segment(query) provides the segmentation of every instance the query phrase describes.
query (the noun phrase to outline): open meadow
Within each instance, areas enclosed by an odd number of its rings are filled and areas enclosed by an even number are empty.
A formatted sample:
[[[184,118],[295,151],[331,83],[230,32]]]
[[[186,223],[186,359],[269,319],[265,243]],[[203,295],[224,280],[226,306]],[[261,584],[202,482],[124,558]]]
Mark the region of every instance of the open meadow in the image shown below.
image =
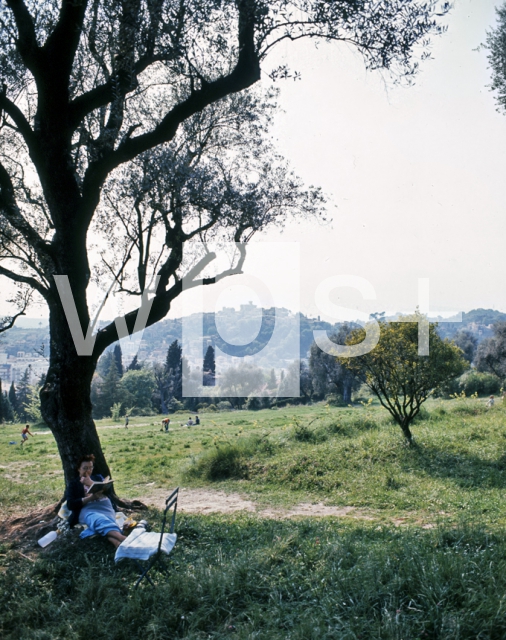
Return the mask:
[[[42,552],[38,547],[21,550],[5,540],[0,551],[0,635],[4,638],[144,638],[372,638],[506,638],[506,544],[503,537],[506,523],[506,407],[499,405],[487,410],[483,399],[430,400],[413,428],[416,446],[406,447],[399,428],[374,401],[346,409],[319,405],[271,410],[202,413],[200,426],[184,427],[187,414],[173,415],[169,434],[161,431],[161,418],[132,418],[128,429],[109,420],[98,421],[98,431],[120,496],[160,505],[173,487],[184,486],[176,528],[179,540],[169,560],[170,579],[161,578],[155,590],[148,586],[132,592],[134,573],[129,567],[114,566],[112,548],[103,538],[81,541],[73,534],[59,539]],[[59,500],[63,489],[60,463],[52,435],[41,426],[31,429],[36,436],[20,447],[20,425],[2,426],[0,446],[0,509],[4,520]],[[211,504],[218,492],[239,494],[254,507],[247,512],[205,515],[191,508],[192,490],[208,497]],[[160,513],[151,507],[147,518],[156,531]],[[301,503],[307,516],[286,518]],[[319,517],[324,507],[333,508],[340,516]]]

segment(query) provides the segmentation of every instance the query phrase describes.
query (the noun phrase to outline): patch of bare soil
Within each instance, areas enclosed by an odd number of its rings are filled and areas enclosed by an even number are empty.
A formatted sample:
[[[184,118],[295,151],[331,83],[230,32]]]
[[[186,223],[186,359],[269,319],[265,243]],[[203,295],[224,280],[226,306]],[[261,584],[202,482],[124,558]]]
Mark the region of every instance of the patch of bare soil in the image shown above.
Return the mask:
[[[216,491],[205,489],[195,489],[181,488],[178,501],[178,511],[185,513],[207,514],[212,513],[221,513],[228,514],[243,511],[254,513],[262,517],[277,519],[282,519],[296,517],[323,517],[327,516],[340,517],[348,517],[371,520],[375,519],[363,511],[352,506],[339,507],[326,505],[322,503],[301,503],[291,508],[273,507],[266,508],[261,506],[237,493],[226,493],[222,491]],[[167,494],[166,490],[154,489],[140,498],[143,503],[160,508],[163,504]]]

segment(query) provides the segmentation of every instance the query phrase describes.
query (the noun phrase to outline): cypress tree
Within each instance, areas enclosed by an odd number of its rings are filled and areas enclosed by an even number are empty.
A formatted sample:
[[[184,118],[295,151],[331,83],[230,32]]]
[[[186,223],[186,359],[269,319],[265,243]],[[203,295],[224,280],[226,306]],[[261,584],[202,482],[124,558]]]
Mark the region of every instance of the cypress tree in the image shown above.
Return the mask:
[[[4,421],[6,422],[10,422],[14,421],[14,413],[10,402],[8,396],[7,392],[3,392],[3,401]]]
[[[15,386],[13,381],[9,390],[8,397],[13,412],[17,412],[18,408],[18,403],[16,391]]]
[[[206,351],[203,362],[203,386],[215,386],[216,373],[215,358],[215,351],[213,347],[209,345]]]
[[[168,402],[172,399],[181,400],[182,396],[182,349],[177,340],[174,340],[169,347],[164,368],[164,396],[165,394]]]
[[[137,353],[132,360],[130,364],[127,369],[128,371],[132,371],[141,370],[142,368],[141,364],[138,362],[138,358]]]
[[[17,406],[16,411],[20,420],[27,421],[26,406],[29,402],[30,382],[31,366],[28,366],[23,375],[17,386],[16,392],[17,402]]]
[[[117,371],[120,378],[124,375],[124,370],[122,360],[122,352],[120,344],[116,344],[114,348],[113,354],[116,364]]]

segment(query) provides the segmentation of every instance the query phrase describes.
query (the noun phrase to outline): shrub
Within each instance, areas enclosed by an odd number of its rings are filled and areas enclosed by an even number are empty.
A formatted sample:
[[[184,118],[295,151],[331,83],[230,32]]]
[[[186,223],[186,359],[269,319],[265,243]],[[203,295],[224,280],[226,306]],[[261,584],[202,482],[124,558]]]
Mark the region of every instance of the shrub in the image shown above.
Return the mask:
[[[261,401],[262,399],[258,397],[252,396],[254,397],[248,397],[247,401],[245,406],[246,410],[252,410],[254,411],[259,410],[263,408],[263,405]]]
[[[230,402],[228,401],[219,401],[217,404],[217,406],[218,410],[223,411],[228,411],[232,410],[232,406]]]
[[[468,371],[459,378],[459,387],[461,391],[464,391],[467,396],[477,393],[479,395],[489,395],[498,393],[500,391],[501,383],[500,379],[496,376],[490,373],[482,373],[475,371]]]
[[[178,411],[184,411],[185,407],[183,403],[174,398],[168,403],[168,410],[170,413],[174,413]]]
[[[211,481],[225,480],[231,478],[239,479],[247,477],[247,468],[245,464],[245,453],[242,447],[235,444],[227,444],[222,446],[218,446],[206,453],[191,466],[187,471],[187,476],[191,478],[200,478]]]
[[[192,462],[185,474],[189,479],[198,478],[210,481],[215,481],[229,479],[239,479],[248,478],[249,474],[248,460],[256,454],[273,455],[279,446],[272,442],[265,436],[254,436],[247,439],[240,440],[232,444],[228,443],[219,445],[207,451],[201,456]]]
[[[111,408],[111,417],[114,421],[118,421],[120,417],[122,403],[121,402],[117,402],[116,404],[115,402]]]
[[[330,406],[341,407],[347,406],[347,402],[344,402],[343,397],[339,394],[328,394],[325,398],[326,403],[330,405]]]

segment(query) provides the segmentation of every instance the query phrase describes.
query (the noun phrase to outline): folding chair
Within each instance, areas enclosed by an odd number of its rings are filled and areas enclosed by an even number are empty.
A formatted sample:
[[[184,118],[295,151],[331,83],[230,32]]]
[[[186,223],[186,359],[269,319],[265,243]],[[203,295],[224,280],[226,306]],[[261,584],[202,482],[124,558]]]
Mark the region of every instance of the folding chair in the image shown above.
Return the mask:
[[[161,532],[147,532],[144,528],[136,527],[124,541],[117,548],[115,556],[115,562],[125,559],[133,559],[141,573],[134,587],[136,589],[144,577],[153,586],[155,585],[147,574],[153,566],[157,565],[162,572],[166,571],[162,558],[163,554],[168,555],[175,545],[178,536],[174,532],[179,487],[174,490],[170,496],[166,499]],[[171,508],[173,509],[170,525],[169,532],[165,533],[167,516]],[[147,562],[147,565],[142,565],[141,562]]]

